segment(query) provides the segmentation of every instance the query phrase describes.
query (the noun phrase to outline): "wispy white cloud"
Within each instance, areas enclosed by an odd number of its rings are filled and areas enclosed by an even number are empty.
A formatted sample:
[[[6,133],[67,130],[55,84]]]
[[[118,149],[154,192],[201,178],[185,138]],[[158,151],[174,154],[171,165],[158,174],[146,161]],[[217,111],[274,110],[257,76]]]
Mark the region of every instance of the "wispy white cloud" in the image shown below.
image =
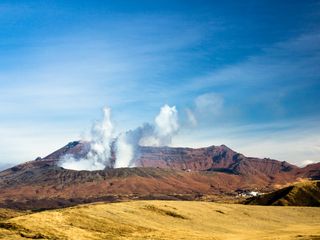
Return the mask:
[[[216,115],[220,113],[223,108],[224,101],[222,96],[218,94],[214,93],[207,93],[196,97],[195,101],[195,105],[196,111],[197,111],[203,114],[209,114]]]
[[[201,89],[210,87],[225,86],[229,86],[238,87],[234,84],[244,84],[248,87],[257,87],[264,83],[266,83],[272,86],[288,86],[305,84],[314,82],[319,75],[320,71],[318,64],[320,60],[320,56],[319,52],[320,48],[318,43],[320,40],[320,33],[316,32],[302,35],[283,42],[280,42],[262,50],[262,52],[258,55],[250,56],[245,60],[213,71],[204,76],[193,79],[185,88],[190,90]]]

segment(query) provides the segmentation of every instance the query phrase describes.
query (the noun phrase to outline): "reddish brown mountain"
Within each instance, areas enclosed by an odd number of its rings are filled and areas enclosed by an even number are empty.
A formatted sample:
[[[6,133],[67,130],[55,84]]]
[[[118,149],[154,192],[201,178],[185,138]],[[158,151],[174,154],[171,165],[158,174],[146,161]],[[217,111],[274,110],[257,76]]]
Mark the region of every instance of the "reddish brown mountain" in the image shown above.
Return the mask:
[[[138,157],[136,161],[136,168],[108,169],[101,171],[81,171],[67,170],[58,166],[58,159],[67,154],[71,154],[77,158],[85,156],[89,150],[89,144],[85,142],[73,142],[42,159],[31,161],[0,172],[0,206],[24,208],[46,208],[72,205],[81,202],[87,202],[103,200],[115,200],[119,198],[169,198],[197,196],[203,194],[231,194],[238,189],[255,189],[261,191],[271,191],[275,184],[279,185],[292,182],[301,177],[315,179],[320,177],[319,164],[309,165],[303,169],[285,162],[267,159],[250,158],[236,152],[223,145],[197,149],[187,148],[153,147],[139,147],[138,152]]]

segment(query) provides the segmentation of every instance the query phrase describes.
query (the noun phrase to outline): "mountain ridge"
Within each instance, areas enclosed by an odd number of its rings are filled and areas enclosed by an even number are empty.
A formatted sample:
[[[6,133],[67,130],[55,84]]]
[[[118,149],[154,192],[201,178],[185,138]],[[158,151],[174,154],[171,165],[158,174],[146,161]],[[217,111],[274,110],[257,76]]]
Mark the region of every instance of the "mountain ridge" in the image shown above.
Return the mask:
[[[42,208],[54,208],[58,205],[67,206],[79,202],[89,202],[109,198],[113,201],[121,198],[165,196],[178,196],[185,195],[192,196],[219,194],[236,195],[236,189],[249,189],[264,192],[268,192],[274,189],[276,185],[282,185],[293,182],[300,178],[309,178],[316,179],[320,177],[320,168],[317,164],[301,168],[288,163],[270,159],[263,159],[248,157],[236,152],[224,145],[193,149],[194,148],[148,147],[139,147],[139,155],[136,160],[136,168],[108,168],[96,171],[78,171],[65,169],[59,166],[59,159],[67,154],[71,154],[76,158],[85,157],[90,148],[88,142],[75,141],[70,143],[45,157],[21,164],[0,172],[0,187],[2,191],[0,198],[0,206],[9,207],[35,207],[40,204]]]

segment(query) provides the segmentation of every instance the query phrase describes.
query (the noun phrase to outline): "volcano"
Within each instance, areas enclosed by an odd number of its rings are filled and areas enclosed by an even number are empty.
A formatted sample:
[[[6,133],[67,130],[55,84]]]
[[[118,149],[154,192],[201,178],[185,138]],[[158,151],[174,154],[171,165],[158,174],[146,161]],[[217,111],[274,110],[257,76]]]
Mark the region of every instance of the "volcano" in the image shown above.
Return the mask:
[[[21,164],[0,172],[0,207],[27,209],[44,209],[55,208],[97,201],[116,201],[124,199],[194,199],[208,195],[235,195],[238,190],[253,190],[263,192],[269,192],[278,186],[293,182],[300,178],[320,179],[320,163],[314,164],[301,168],[286,162],[267,158],[263,159],[245,156],[236,152],[224,145],[193,149],[195,148],[152,147],[140,146],[134,168],[108,168],[97,171],[78,171],[65,169],[59,166],[59,161],[63,156],[70,155],[79,158],[86,156],[90,148],[89,142],[76,141],[68,144],[60,149],[45,157]]]

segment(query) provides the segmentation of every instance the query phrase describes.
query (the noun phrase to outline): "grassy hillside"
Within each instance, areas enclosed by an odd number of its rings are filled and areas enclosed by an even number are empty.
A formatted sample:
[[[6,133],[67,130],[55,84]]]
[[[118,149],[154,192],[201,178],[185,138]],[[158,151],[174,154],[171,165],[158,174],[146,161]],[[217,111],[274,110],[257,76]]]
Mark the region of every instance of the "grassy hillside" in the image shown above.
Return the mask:
[[[292,185],[278,190],[271,193],[249,199],[247,200],[246,204],[264,205],[268,205],[291,206],[309,206],[320,207],[320,181],[310,181],[308,182],[303,182]]]
[[[0,221],[3,220],[4,220],[27,214],[29,213],[27,211],[11,210],[13,209],[0,208]]]
[[[16,217],[0,222],[0,239],[24,239],[28,238],[41,239],[157,239],[238,239],[320,239],[320,208],[257,206],[252,206],[233,204],[223,204],[204,202],[178,201],[135,201],[131,202],[90,204],[64,209],[52,210]]]

